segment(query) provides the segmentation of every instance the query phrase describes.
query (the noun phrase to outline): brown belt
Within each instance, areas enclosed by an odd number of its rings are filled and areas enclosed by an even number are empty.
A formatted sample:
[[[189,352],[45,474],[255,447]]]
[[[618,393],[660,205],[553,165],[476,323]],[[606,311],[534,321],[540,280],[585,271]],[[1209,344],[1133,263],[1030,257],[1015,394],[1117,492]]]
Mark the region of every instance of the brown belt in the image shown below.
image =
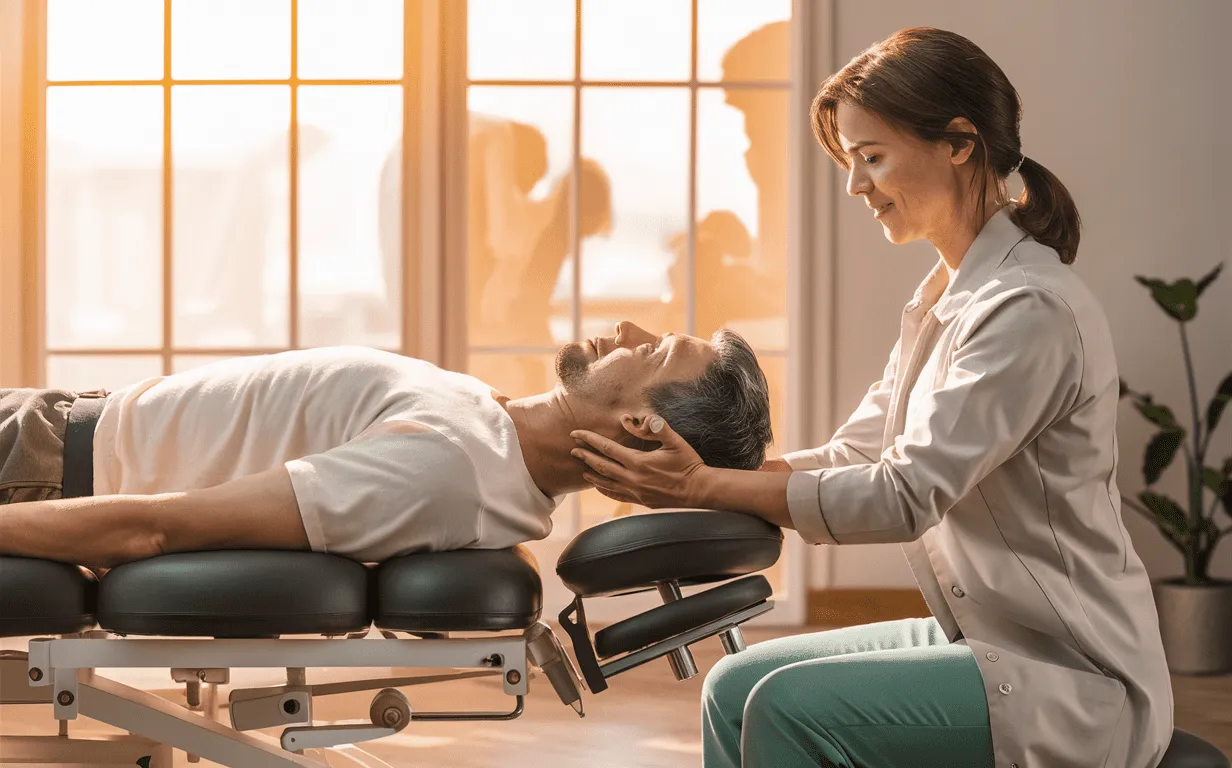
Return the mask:
[[[101,391],[79,393],[69,412],[64,443],[62,493],[63,498],[85,497],[93,495],[94,462],[93,439],[96,425],[106,402],[106,393]]]

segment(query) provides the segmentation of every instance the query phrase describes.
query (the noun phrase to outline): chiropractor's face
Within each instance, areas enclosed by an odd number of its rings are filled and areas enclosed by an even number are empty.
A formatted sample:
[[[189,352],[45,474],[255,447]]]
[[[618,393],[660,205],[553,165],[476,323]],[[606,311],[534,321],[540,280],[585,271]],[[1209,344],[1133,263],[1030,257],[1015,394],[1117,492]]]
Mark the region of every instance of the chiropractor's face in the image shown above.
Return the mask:
[[[964,165],[970,156],[972,143],[965,143],[957,150],[947,142],[928,142],[891,126],[874,113],[841,101],[834,112],[843,150],[849,156],[848,194],[863,197],[873,216],[882,224],[886,238],[897,245],[924,238],[936,242],[943,228],[950,226],[961,206],[965,190],[969,189],[970,165]],[[949,126],[954,130],[974,130],[966,120],[959,120]]]
[[[557,355],[556,370],[565,393],[574,396],[575,408],[589,409],[588,414],[575,413],[579,420],[607,421],[624,413],[639,414],[645,409],[645,394],[647,390],[663,383],[690,380],[700,377],[717,356],[709,342],[682,334],[653,335],[628,321],[616,324],[613,336],[601,336],[582,342],[565,345]]]

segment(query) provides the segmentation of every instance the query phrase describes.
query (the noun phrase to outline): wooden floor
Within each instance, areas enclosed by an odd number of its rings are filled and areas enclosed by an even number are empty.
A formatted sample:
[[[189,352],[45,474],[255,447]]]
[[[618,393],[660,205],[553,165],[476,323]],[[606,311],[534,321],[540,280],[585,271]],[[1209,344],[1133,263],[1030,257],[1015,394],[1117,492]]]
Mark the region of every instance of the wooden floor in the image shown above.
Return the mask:
[[[453,768],[630,768],[700,767],[699,697],[704,674],[722,654],[717,639],[706,640],[693,647],[701,674],[689,681],[675,682],[665,660],[658,660],[612,679],[610,689],[598,695],[585,694],[586,717],[582,719],[560,703],[543,677],[533,677],[524,715],[515,721],[488,723],[415,723],[394,737],[360,746],[393,766],[449,766]],[[1174,678],[1176,726],[1204,737],[1232,756],[1232,677]],[[503,694],[495,681],[479,680],[404,689],[416,709],[508,709],[513,700]],[[54,733],[48,706],[0,707],[0,732],[14,734]],[[371,693],[322,697],[314,702],[316,721],[366,718]],[[73,735],[116,732],[92,721],[81,720],[70,728]],[[811,628],[791,631],[746,630],[748,644]],[[166,685],[166,697],[183,704],[183,695]],[[182,753],[177,753],[176,768],[189,765]],[[196,765],[211,768],[214,764],[204,760]],[[265,731],[276,738],[280,729]],[[309,683],[318,681],[309,670]]]

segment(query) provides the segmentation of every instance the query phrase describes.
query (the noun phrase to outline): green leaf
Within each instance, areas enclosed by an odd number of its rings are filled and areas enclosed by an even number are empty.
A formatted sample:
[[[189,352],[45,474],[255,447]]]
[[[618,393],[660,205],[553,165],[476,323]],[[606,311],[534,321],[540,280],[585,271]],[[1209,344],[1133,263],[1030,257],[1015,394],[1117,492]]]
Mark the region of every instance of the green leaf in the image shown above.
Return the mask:
[[[1221,383],[1208,406],[1207,415],[1207,432],[1213,432],[1225,408],[1232,399],[1232,373],[1229,373]]]
[[[1143,471],[1147,484],[1152,485],[1158,480],[1162,473],[1173,460],[1182,442],[1184,436],[1183,432],[1175,431],[1165,431],[1157,434],[1147,446],[1144,460]]]
[[[1223,267],[1223,263],[1222,262],[1209,273],[1198,281],[1196,288],[1199,297],[1204,291],[1219,275]]]
[[[1184,548],[1185,542],[1189,532],[1189,522],[1182,508],[1166,495],[1158,494],[1148,491],[1142,491],[1139,495],[1139,500],[1155,514],[1156,521],[1161,531],[1175,542],[1179,547]]]
[[[1166,431],[1175,431],[1183,433],[1183,429],[1176,420],[1172,411],[1167,406],[1155,404],[1147,394],[1140,400],[1135,403],[1135,407],[1145,418]]]
[[[1157,304],[1170,316],[1179,321],[1184,322],[1191,320],[1196,316],[1198,291],[1194,282],[1186,277],[1170,284],[1158,279],[1136,276],[1136,280],[1141,284],[1149,288]]]
[[[1222,496],[1225,490],[1224,485],[1227,480],[1225,474],[1216,468],[1208,467],[1203,467],[1201,473],[1201,479],[1203,484],[1214,493],[1218,496]]]

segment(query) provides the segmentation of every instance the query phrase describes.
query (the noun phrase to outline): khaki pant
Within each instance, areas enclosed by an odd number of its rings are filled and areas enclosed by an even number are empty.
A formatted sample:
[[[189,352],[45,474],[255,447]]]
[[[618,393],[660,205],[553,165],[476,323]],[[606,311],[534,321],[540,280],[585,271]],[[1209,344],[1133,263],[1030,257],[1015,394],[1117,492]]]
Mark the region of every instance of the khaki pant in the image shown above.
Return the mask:
[[[70,409],[78,393],[63,390],[17,389],[0,389],[0,504],[62,498],[64,438]]]

